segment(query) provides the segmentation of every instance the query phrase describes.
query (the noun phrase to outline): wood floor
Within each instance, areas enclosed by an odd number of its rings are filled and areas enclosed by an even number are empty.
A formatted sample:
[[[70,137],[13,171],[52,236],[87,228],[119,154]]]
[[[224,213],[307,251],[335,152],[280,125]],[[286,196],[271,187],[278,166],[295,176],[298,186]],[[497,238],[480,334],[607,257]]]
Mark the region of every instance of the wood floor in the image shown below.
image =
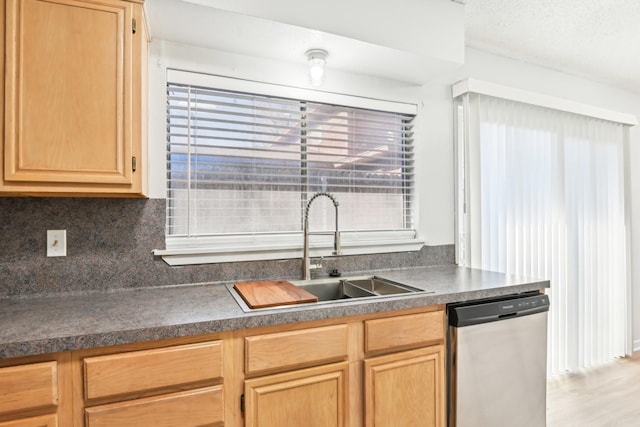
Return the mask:
[[[563,375],[548,380],[547,401],[547,427],[633,427],[640,426],[640,352],[636,352],[633,357],[620,359],[604,366],[592,369],[579,373]]]

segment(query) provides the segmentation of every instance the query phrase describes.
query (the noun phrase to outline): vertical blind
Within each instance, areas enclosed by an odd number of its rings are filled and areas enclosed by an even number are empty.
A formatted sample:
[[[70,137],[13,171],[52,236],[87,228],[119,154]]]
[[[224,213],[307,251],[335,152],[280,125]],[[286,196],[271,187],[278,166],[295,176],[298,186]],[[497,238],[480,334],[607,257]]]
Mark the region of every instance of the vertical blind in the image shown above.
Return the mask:
[[[314,192],[328,191],[334,194],[340,203],[340,226],[342,230],[407,230],[413,228],[412,205],[414,197],[414,167],[412,129],[413,115],[384,112],[181,84],[168,83],[167,218],[167,235],[189,237],[225,234],[287,233],[301,231],[304,206]],[[331,230],[333,225],[332,209],[319,209],[320,213],[309,216],[314,230]]]
[[[463,113],[466,133],[458,152],[463,158],[464,170],[461,187],[465,208],[458,211],[464,217],[459,232],[462,261],[469,266],[524,276],[550,279],[549,358],[549,373],[561,373],[604,363],[629,351],[629,313],[625,208],[624,167],[625,126],[621,124],[483,95],[468,94]]]

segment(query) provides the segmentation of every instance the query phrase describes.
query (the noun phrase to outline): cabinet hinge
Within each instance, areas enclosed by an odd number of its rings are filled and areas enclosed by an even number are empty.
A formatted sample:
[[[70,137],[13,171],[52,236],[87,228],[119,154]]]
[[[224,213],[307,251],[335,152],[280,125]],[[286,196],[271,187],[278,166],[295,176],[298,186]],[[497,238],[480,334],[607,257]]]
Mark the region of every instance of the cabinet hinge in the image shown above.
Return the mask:
[[[137,23],[136,19],[132,19],[132,33],[135,34],[137,30]]]
[[[240,398],[240,404],[241,414],[243,414],[244,416],[245,410],[245,396],[243,393]]]
[[[137,168],[137,160],[135,156],[133,157],[132,158],[132,171],[135,172]]]

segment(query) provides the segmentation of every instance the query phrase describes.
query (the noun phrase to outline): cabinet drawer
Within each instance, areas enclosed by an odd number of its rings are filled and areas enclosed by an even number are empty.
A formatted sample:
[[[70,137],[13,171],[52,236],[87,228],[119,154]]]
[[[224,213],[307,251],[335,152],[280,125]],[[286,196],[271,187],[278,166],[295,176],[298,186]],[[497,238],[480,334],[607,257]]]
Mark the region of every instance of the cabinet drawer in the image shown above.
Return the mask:
[[[35,417],[5,422],[0,422],[0,427],[58,427],[57,416],[55,415],[44,415],[46,416]]]
[[[176,427],[222,426],[224,419],[222,385],[205,388],[111,404],[85,409],[86,427]]]
[[[370,320],[365,321],[365,352],[369,353],[404,348],[408,348],[420,346],[444,339],[445,328],[444,321],[444,311],[441,310],[432,312]]]
[[[153,390],[214,379],[222,377],[222,342],[216,342],[188,345],[84,358],[85,390],[85,398],[92,399]]]
[[[262,335],[245,338],[245,372],[248,374],[285,368],[294,368],[346,359],[348,352],[347,346],[348,336],[348,330],[347,325],[330,326],[287,332]]]
[[[53,361],[47,362],[2,368],[0,370],[0,414],[45,407],[55,407],[58,403],[57,362]]]

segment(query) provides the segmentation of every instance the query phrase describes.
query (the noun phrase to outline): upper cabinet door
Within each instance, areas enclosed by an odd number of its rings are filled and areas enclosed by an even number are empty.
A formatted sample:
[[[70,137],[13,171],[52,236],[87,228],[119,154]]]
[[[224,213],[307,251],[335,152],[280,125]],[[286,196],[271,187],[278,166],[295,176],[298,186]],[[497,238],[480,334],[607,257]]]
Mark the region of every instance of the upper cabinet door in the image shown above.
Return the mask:
[[[142,117],[139,111],[141,103],[141,70],[146,67],[146,35],[143,28],[136,35],[133,20],[142,14],[141,5],[119,0],[6,0],[5,87],[4,190],[16,188],[28,192],[84,192],[143,193],[139,177],[135,176],[138,163],[142,163],[141,140]],[[141,47],[134,44],[135,38],[144,38]],[[145,27],[140,19],[136,27]]]

